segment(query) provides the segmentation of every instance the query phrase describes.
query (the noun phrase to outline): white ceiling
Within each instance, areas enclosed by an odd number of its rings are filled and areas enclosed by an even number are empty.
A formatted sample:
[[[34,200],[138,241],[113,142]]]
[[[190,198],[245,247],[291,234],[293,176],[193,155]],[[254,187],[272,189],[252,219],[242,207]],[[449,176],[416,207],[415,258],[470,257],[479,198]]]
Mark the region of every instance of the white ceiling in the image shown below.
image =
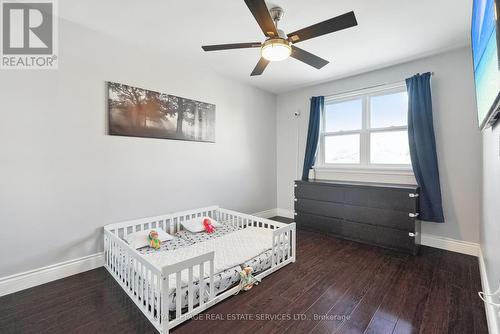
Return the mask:
[[[273,0],[268,2],[268,7],[278,5],[284,8],[285,14],[279,26],[287,33],[353,10],[359,26],[302,42],[298,46],[331,62],[322,69],[318,70],[292,59],[270,64],[262,76],[253,77],[249,75],[260,56],[260,49],[245,49],[204,53],[200,45],[239,42],[261,41],[265,38],[243,0],[170,0],[126,1],[122,0],[92,1],[59,1],[61,17],[130,42],[151,46],[163,52],[175,52],[177,56],[211,67],[214,71],[272,92],[278,93],[319,82],[342,77],[406,61],[450,49],[468,45],[470,20],[471,0]]]

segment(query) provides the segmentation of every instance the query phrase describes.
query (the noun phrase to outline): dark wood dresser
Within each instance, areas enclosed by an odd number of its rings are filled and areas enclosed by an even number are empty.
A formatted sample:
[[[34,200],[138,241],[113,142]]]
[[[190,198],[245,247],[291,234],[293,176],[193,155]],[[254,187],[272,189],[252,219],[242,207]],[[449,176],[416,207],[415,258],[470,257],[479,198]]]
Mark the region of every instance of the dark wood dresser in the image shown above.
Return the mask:
[[[417,218],[419,205],[419,187],[414,185],[404,185],[358,182],[328,181],[311,180],[311,181],[295,181],[295,221],[299,229],[304,229],[331,234],[343,238],[411,253],[417,254],[420,244],[420,222]]]

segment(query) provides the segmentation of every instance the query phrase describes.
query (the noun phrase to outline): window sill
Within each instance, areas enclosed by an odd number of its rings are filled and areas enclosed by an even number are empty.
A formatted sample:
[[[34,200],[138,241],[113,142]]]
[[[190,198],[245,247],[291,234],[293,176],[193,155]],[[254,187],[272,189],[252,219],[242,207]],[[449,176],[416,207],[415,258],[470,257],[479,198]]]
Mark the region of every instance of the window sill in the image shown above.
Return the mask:
[[[319,165],[312,168],[318,171],[337,172],[360,173],[386,174],[409,175],[414,175],[412,169],[408,167],[406,167],[394,166],[396,167],[388,166],[379,167],[371,166],[342,165],[337,166],[331,165]]]
[[[409,168],[405,167],[388,167],[346,166],[314,166],[310,173],[310,178],[328,180],[351,181],[379,182],[384,183],[409,184],[416,184],[416,182],[413,171]]]

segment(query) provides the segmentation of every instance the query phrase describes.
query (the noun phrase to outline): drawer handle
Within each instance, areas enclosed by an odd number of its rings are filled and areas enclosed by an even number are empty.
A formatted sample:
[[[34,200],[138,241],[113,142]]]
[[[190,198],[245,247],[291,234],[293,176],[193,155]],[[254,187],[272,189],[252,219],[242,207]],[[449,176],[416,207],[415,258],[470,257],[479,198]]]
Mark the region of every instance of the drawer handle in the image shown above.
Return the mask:
[[[414,218],[418,217],[419,215],[419,213],[409,213],[409,217]]]
[[[409,197],[412,198],[420,197],[419,196],[419,194],[417,193],[409,193]]]
[[[410,232],[409,233],[410,238],[411,237],[415,237],[416,235],[416,233]]]

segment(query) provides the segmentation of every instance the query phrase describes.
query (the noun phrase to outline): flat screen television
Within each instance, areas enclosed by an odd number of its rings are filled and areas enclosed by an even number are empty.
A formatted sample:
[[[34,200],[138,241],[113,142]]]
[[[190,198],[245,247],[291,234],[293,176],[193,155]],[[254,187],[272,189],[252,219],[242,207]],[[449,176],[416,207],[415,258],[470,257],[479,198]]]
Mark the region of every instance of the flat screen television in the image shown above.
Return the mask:
[[[495,123],[499,115],[500,89],[499,44],[500,27],[497,20],[498,14],[498,8],[497,4],[500,0],[473,0],[473,9],[471,31],[471,38],[475,85],[476,91],[476,98],[478,121],[481,129],[485,128]]]

